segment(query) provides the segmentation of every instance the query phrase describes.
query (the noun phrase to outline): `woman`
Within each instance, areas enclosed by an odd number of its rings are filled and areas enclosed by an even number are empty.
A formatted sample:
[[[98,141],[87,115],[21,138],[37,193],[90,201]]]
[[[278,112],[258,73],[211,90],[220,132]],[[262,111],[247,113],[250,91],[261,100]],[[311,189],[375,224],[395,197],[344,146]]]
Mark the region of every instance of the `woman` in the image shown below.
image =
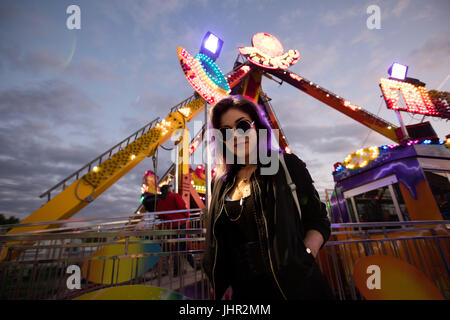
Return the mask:
[[[212,127],[220,132],[216,136],[216,174],[212,182],[211,202],[208,215],[206,245],[203,261],[203,267],[211,282],[215,299],[221,299],[228,286],[232,287],[232,299],[329,299],[333,298],[327,282],[315,262],[318,251],[328,239],[330,234],[330,225],[324,205],[321,201],[303,161],[293,154],[284,154],[285,163],[296,186],[302,214],[301,221],[282,166],[270,174],[262,174],[263,169],[273,164],[265,164],[261,159],[262,151],[279,156],[279,151],[271,149],[271,129],[261,108],[251,100],[241,96],[229,96],[216,104],[212,110],[211,119]],[[232,163],[228,163],[226,153],[234,155]],[[267,137],[261,137],[258,133],[267,129]]]

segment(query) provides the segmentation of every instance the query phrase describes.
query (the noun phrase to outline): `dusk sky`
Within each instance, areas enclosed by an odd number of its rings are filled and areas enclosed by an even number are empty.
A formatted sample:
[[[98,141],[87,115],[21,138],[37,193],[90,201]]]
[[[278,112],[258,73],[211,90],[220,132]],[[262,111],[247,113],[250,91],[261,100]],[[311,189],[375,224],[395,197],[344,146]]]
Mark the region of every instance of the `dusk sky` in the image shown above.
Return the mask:
[[[386,108],[378,83],[379,78],[388,76],[386,71],[394,61],[409,65],[408,75],[426,83],[428,89],[450,90],[450,1],[401,0],[397,1],[324,1],[226,0],[218,1],[154,0],[128,1],[114,0],[68,1],[62,0],[44,1],[0,0],[0,213],[22,219],[38,209],[45,201],[39,195],[156,117],[165,118],[170,108],[191,95],[193,91],[184,77],[177,58],[176,49],[181,45],[194,55],[198,52],[202,38],[207,31],[212,31],[224,40],[223,52],[216,62],[224,73],[230,71],[238,54],[237,47],[250,45],[253,34],[260,32],[270,33],[279,38],[285,49],[298,49],[301,58],[290,70],[392,123],[399,124],[394,112]],[[269,97],[293,152],[305,161],[319,191],[323,196],[325,188],[333,188],[332,165],[362,147],[393,143],[384,137],[287,84],[280,85],[265,78],[262,85],[264,91]],[[93,202],[73,217],[79,218],[122,215],[134,212],[139,204],[141,177],[145,170],[153,168],[151,158],[147,158]],[[81,10],[81,29],[69,30],[66,25],[68,5],[77,4]],[[366,22],[370,15],[365,12],[370,5],[378,5],[381,10],[381,29],[368,29]],[[442,140],[450,133],[448,121],[427,117]],[[170,151],[159,150],[158,175],[163,174],[169,166]],[[423,116],[403,114],[406,125],[420,122]],[[172,148],[173,142],[169,141],[164,146]]]

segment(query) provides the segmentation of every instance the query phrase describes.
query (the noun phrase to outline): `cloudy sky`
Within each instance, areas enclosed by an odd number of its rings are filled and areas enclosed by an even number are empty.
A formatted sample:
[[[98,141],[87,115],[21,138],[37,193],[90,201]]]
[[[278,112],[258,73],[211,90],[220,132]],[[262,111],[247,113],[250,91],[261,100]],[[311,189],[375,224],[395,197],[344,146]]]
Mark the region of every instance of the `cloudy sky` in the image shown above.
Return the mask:
[[[450,91],[450,81],[445,81],[450,73],[450,4],[449,0],[352,1],[200,0],[156,0],[126,1],[116,0],[72,1],[10,1],[0,0],[0,213],[24,218],[44,204],[40,194],[156,117],[165,118],[170,108],[193,93],[183,75],[177,59],[176,48],[183,45],[191,54],[197,54],[203,35],[210,30],[224,39],[223,51],[217,63],[224,72],[231,70],[239,46],[248,46],[255,32],[268,32],[278,37],[286,49],[298,49],[302,58],[291,70],[392,123],[398,124],[395,114],[386,108],[381,99],[378,78],[387,76],[386,72],[393,60],[409,65],[409,75],[425,82],[428,88]],[[288,85],[263,79],[263,89],[270,98],[293,151],[306,162],[319,192],[333,187],[332,171],[334,164],[361,147],[391,143],[387,139]],[[79,218],[98,216],[122,215],[133,212],[139,203],[141,175],[147,169],[154,168],[149,157],[74,217]],[[81,10],[81,30],[69,30],[66,26],[67,6],[77,4]],[[378,5],[381,10],[381,29],[368,30],[366,22],[370,15],[365,12],[370,5]],[[441,138],[450,133],[448,123],[428,118]],[[168,167],[169,152],[161,149],[158,171],[161,175]],[[422,117],[403,114],[406,124],[418,123]]]

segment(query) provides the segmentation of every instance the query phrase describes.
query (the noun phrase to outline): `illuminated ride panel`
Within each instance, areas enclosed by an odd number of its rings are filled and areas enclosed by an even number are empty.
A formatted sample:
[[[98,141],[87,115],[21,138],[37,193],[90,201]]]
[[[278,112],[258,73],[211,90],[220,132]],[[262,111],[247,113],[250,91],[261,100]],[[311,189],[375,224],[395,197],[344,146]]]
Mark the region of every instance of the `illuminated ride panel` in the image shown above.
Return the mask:
[[[440,113],[433,104],[425,86],[420,86],[397,80],[380,78],[380,86],[388,108],[394,110],[399,110],[425,115],[442,117],[446,117]],[[399,96],[398,92],[400,92],[405,102],[406,106],[399,106]]]
[[[182,47],[178,47],[177,51],[181,67],[184,73],[186,78],[190,84],[200,96],[202,96],[209,104],[215,104],[229,94],[230,88],[227,81],[222,73],[215,63],[209,58],[203,54],[199,54],[193,57]]]

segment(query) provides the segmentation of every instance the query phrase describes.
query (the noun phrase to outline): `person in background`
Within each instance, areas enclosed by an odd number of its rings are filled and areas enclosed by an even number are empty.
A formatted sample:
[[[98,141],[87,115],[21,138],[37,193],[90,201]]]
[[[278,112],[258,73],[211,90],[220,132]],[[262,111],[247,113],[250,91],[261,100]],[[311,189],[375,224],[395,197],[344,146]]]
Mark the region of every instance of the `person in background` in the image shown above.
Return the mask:
[[[140,200],[141,204],[130,219],[127,224],[127,230],[133,230],[143,219],[143,214],[147,212],[154,212],[156,208],[156,202],[159,196],[155,190],[155,180],[156,176],[152,170],[146,170],[142,178],[141,193]]]
[[[156,192],[155,191],[155,175],[152,170],[147,170],[144,174],[141,189],[141,202],[143,206],[147,212],[154,212],[155,210],[155,201],[157,201],[158,197],[158,195],[155,196]]]
[[[157,212],[166,211],[185,210],[187,209],[184,201],[180,195],[172,192],[172,187],[169,185],[165,185],[161,187],[161,198],[157,201],[156,210]],[[186,223],[190,213],[186,211],[184,212],[179,212],[160,214],[159,213],[158,218],[164,221],[172,221],[167,223],[163,223],[164,229],[186,229]],[[178,241],[173,248],[176,251],[186,251],[187,249],[186,241]],[[178,276],[179,262],[179,254],[175,255],[174,270],[174,276]],[[194,268],[193,256],[188,253],[187,258],[190,265]],[[187,235],[179,234],[173,237],[175,238],[180,237],[184,237]]]
[[[172,192],[172,187],[169,185],[165,185],[161,187],[161,194],[160,199],[157,201],[156,212],[165,211],[186,210],[186,206],[184,201],[180,195]],[[177,228],[183,224],[185,225],[187,223],[181,219],[185,219],[189,218],[189,212],[174,212],[176,213],[162,214],[158,215],[158,218],[165,221],[176,220],[169,223],[165,224],[169,229]],[[181,221],[175,221],[177,220],[181,220]]]

